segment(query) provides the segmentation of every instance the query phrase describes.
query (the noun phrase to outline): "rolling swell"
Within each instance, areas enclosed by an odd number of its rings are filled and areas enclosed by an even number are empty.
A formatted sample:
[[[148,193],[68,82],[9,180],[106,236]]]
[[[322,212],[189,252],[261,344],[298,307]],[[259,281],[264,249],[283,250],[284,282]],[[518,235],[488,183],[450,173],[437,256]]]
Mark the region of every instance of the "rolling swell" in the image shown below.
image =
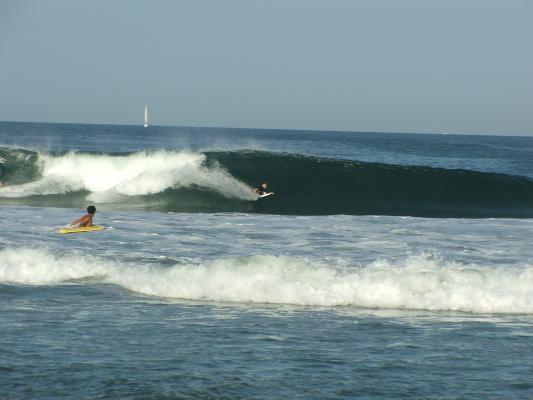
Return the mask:
[[[219,161],[232,174],[245,182],[252,182],[260,177],[269,181],[273,191],[280,193],[267,201],[261,201],[260,212],[290,214],[343,214],[366,215],[398,215],[432,217],[533,217],[533,180],[525,177],[457,169],[453,170],[420,166],[407,166],[329,159],[290,154],[277,154],[261,152],[242,152],[238,153],[211,153],[210,157]]]
[[[182,212],[237,212],[308,215],[346,214],[361,215],[398,215],[432,217],[533,217],[533,182],[530,178],[503,174],[414,166],[405,166],[330,159],[290,154],[250,151],[193,153],[168,151],[110,154],[71,153],[55,154],[44,154],[15,149],[0,149],[0,179],[4,185],[0,190],[0,205],[21,205],[70,207],[81,208],[88,202],[99,204],[106,209],[135,209]],[[250,190],[262,180],[268,180],[276,195],[268,199],[256,200]]]

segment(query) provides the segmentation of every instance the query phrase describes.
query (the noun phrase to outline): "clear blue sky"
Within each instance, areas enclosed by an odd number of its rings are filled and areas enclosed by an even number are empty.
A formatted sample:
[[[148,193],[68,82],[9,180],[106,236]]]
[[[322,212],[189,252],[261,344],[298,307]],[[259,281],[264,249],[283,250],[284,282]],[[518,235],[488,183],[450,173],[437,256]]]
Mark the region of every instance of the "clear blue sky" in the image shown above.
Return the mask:
[[[533,135],[533,0],[209,0],[172,1],[104,0],[0,0],[0,120],[134,124],[141,123],[145,103],[150,104],[152,124],[164,125],[346,130],[363,131],[479,133]]]

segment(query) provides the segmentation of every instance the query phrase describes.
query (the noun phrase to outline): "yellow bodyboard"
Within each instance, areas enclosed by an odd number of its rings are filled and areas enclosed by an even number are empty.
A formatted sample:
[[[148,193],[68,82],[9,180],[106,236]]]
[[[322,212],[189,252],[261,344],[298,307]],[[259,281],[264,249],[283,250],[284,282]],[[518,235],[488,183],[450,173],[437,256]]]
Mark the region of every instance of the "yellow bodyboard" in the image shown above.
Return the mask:
[[[59,233],[61,234],[76,233],[80,233],[87,232],[104,230],[106,228],[103,226],[94,225],[96,226],[82,227],[62,228],[59,229]]]

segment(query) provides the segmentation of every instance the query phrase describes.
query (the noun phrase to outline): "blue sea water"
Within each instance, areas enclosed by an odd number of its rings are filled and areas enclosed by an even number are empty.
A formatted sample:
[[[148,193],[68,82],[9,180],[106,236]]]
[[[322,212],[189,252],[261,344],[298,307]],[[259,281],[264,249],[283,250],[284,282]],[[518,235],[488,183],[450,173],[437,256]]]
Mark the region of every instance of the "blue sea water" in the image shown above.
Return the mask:
[[[279,399],[396,399],[533,398],[533,248],[529,243],[532,227],[533,138],[514,137],[285,131],[15,123],[0,123],[0,326],[0,398],[19,399],[91,398],[168,399]],[[74,235],[59,235],[56,230],[81,214],[89,203],[97,204],[96,222],[107,227],[105,231]],[[267,178],[276,195],[264,205],[251,194],[251,186]],[[316,190],[332,193],[325,198]]]

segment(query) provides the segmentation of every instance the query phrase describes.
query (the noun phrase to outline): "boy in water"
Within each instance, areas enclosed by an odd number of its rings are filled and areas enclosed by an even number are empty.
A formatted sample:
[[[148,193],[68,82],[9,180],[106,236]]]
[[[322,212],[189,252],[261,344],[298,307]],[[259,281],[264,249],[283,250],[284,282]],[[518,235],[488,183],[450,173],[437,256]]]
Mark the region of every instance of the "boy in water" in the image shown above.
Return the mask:
[[[88,227],[93,226],[93,218],[96,211],[96,210],[95,206],[91,205],[92,206],[87,207],[87,214],[71,222],[71,226],[76,227]]]

